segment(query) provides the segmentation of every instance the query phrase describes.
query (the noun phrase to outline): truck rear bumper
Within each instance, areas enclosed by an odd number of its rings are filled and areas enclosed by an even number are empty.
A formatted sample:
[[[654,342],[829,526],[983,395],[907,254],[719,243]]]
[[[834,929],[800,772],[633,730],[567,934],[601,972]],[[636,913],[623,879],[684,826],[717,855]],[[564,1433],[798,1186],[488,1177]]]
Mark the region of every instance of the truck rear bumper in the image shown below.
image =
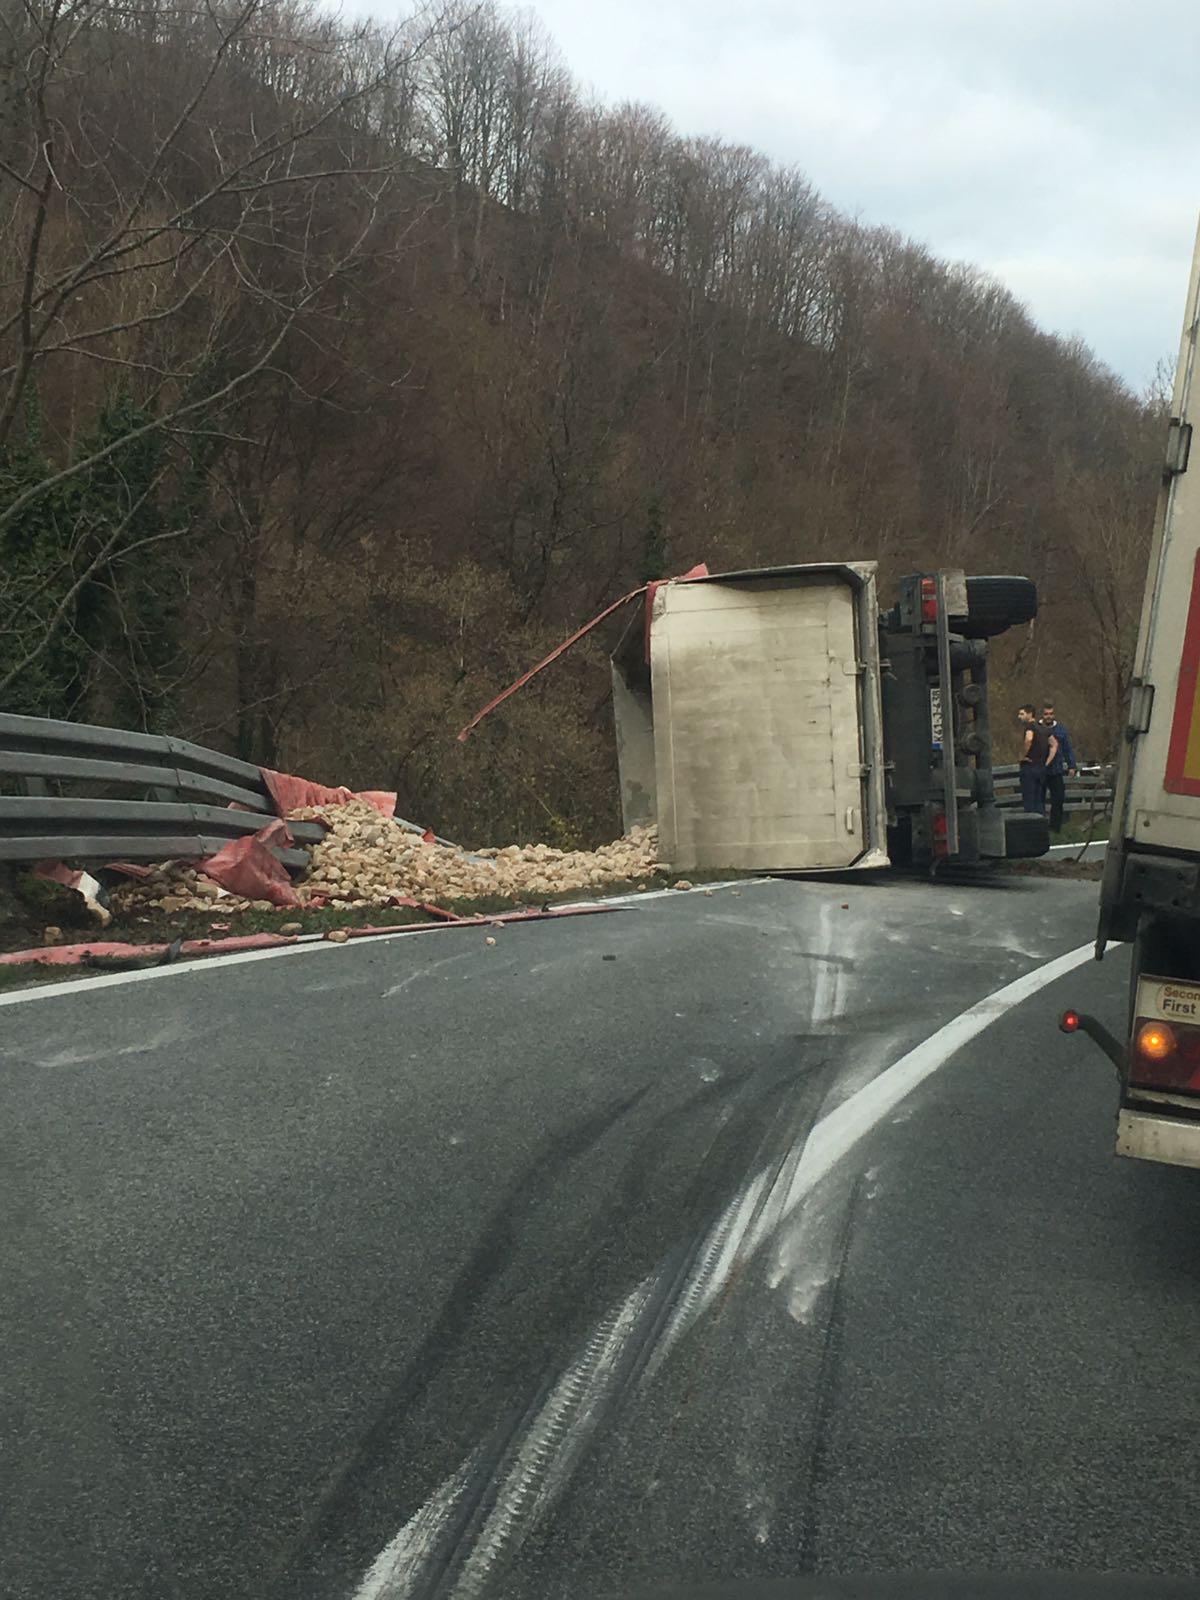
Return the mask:
[[[1121,1108],[1118,1117],[1116,1153],[1123,1156],[1191,1167],[1200,1167],[1200,1121]]]

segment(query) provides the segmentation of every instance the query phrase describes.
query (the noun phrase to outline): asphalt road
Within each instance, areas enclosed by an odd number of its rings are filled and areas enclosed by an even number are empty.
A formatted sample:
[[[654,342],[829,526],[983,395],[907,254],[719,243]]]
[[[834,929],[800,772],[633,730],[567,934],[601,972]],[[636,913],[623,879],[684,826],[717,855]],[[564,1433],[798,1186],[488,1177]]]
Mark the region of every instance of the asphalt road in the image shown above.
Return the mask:
[[[1093,1048],[1054,1029],[1068,1001],[1121,1025],[1126,958],[1081,966],[1014,1005],[978,1012],[973,1038],[917,1048],[966,1008],[1092,938],[1095,884],[1007,879],[1002,886],[776,882],[651,900],[623,911],[485,932],[450,929],[0,1001],[0,1177],[8,1226],[0,1237],[0,1593],[10,1597],[294,1600],[629,1594],[662,1584],[814,1573],[1079,1571],[1188,1574],[1200,1571],[1199,1399],[1193,1373],[1200,1308],[1200,1187],[1192,1174],[1113,1157],[1114,1084]]]

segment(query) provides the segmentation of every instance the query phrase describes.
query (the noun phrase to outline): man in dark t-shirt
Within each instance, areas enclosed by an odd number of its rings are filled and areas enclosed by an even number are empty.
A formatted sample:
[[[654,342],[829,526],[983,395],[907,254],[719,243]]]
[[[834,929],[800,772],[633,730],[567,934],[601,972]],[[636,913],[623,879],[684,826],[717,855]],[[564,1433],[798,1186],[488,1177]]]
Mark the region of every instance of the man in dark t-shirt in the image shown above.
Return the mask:
[[[1028,704],[1019,708],[1017,715],[1024,728],[1023,742],[1019,768],[1019,776],[1024,812],[1044,815],[1047,771],[1058,750],[1058,741],[1051,730],[1039,721],[1035,707]]]

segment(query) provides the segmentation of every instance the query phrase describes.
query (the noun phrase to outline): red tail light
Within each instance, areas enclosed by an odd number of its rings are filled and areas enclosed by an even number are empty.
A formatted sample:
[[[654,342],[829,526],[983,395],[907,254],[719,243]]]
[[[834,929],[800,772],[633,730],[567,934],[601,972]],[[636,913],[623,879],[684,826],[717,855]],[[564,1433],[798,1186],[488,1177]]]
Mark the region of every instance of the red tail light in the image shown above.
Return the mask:
[[[921,612],[922,620],[928,622],[936,622],[938,614],[937,585],[934,578],[921,578]]]
[[[932,821],[932,835],[933,855],[938,856],[947,856],[949,852],[948,837],[948,822],[944,811],[939,810],[934,813]]]

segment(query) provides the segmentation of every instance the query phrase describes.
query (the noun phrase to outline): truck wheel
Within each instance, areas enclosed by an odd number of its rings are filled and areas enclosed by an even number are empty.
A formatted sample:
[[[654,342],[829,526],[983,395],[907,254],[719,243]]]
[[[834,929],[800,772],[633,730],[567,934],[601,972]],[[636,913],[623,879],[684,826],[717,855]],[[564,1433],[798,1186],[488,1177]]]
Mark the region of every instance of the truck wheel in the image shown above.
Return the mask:
[[[985,639],[997,636],[1012,627],[1031,621],[1037,615],[1037,591],[1033,580],[1018,576],[982,576],[966,578],[968,613],[965,618],[951,617],[951,626],[964,638]]]
[[[1009,859],[1031,859],[1045,855],[1049,847],[1049,830],[1046,818],[1033,813],[1015,812],[1005,812],[1004,817],[1004,831],[1005,857]]]

